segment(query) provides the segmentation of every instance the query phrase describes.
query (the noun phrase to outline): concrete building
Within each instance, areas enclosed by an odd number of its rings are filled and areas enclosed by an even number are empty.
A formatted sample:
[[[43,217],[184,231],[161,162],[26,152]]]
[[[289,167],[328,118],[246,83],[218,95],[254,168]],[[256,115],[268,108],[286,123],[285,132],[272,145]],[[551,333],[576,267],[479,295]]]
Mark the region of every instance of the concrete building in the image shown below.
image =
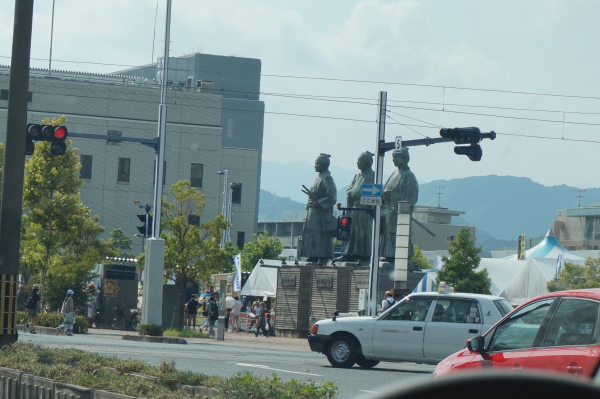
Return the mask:
[[[134,200],[144,204],[153,202],[155,152],[151,147],[118,140],[119,136],[151,139],[157,136],[157,122],[160,94],[155,65],[138,68],[146,71],[154,68],[155,77],[92,74],[38,69],[30,70],[28,122],[39,123],[42,118],[65,115],[69,132],[106,135],[107,140],[71,138],[83,164],[80,174],[85,183],[81,190],[81,202],[92,209],[92,215],[100,215],[100,222],[106,229],[103,237],[107,238],[113,229],[122,228],[127,235],[134,236],[140,223],[136,215],[145,212],[134,204]],[[218,171],[227,169],[230,183],[243,183],[233,196],[231,238],[234,244],[242,245],[256,229],[260,175],[264,102],[259,101],[260,77],[260,60],[198,54],[187,57],[183,61],[210,59],[210,67],[236,71],[238,79],[224,73],[220,90],[210,91],[207,84],[196,89],[196,80],[203,81],[202,68],[194,70],[192,88],[172,80],[167,95],[168,106],[165,151],[164,195],[168,195],[169,187],[178,180],[187,179],[206,196],[206,205],[200,222],[208,221],[221,212],[223,180]],[[5,141],[6,117],[9,81],[9,67],[0,67],[0,140]],[[253,92],[252,98],[224,98],[227,91],[239,93]],[[142,252],[142,239],[134,238],[134,253]],[[179,66],[176,60],[173,65],[177,74]],[[222,111],[227,107],[226,120]],[[214,74],[207,74],[208,78],[214,79]],[[242,75],[245,67],[248,74]]]
[[[422,206],[416,205],[413,214],[413,218],[421,223],[428,229],[436,235],[434,236],[430,235],[426,230],[414,223],[412,225],[412,238],[413,244],[418,246],[423,251],[428,251],[445,250],[450,246],[450,242],[456,239],[459,231],[465,227],[469,229],[472,236],[475,236],[476,227],[470,226],[452,225],[452,217],[465,214],[466,212],[450,210],[446,208]]]
[[[600,249],[600,202],[587,206],[557,211],[557,219],[551,224],[556,238],[562,246],[571,251],[584,250],[596,250]]]

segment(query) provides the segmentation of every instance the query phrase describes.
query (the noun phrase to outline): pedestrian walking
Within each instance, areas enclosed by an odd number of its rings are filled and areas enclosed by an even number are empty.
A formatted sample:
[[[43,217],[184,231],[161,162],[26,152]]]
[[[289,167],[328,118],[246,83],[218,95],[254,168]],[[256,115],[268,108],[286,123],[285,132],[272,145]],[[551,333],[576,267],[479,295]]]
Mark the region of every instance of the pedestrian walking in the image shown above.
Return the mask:
[[[207,317],[209,329],[209,333],[214,339],[215,335],[214,327],[215,323],[218,319],[219,314],[218,305],[214,294],[212,294],[208,302],[207,307]]]
[[[247,311],[248,305],[248,301],[246,297],[247,296],[243,296],[241,301],[242,305],[241,312],[246,313]]]
[[[70,289],[67,291],[67,295],[63,303],[60,314],[63,316],[63,323],[56,328],[56,335],[59,335],[66,328],[66,336],[73,336],[73,326],[75,319],[73,297],[74,291]]]
[[[29,297],[29,293],[26,292],[25,287],[24,285],[20,285],[17,294],[17,311],[25,312],[27,310],[26,305],[27,301]]]
[[[256,337],[260,334],[261,328],[266,338],[267,336],[268,338],[268,332],[265,328],[265,317],[266,311],[264,302],[260,302],[260,304],[255,314],[258,317],[257,326],[255,337]]]
[[[29,317],[31,318],[30,323],[25,324],[25,333],[29,327],[31,334],[37,334],[35,327],[38,321],[38,313],[42,313],[41,299],[39,293],[39,285],[35,283],[32,287],[32,292],[27,301],[26,306]]]
[[[187,313],[187,324],[188,330],[193,323],[193,326],[194,331],[196,326],[197,313],[199,305],[198,295],[193,293],[191,298],[185,305],[185,309]]]
[[[242,311],[243,305],[244,304],[240,301],[238,296],[237,296],[233,299],[235,299],[235,303],[233,307],[231,312],[232,316],[232,332],[237,333],[241,331],[240,318],[240,314]]]

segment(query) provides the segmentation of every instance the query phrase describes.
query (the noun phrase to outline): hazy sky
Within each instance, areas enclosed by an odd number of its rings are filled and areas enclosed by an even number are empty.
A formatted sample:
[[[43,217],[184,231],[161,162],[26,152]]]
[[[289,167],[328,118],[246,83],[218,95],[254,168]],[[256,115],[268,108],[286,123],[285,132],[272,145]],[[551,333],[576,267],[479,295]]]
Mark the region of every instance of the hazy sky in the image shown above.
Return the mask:
[[[499,133],[495,141],[484,140],[482,162],[472,162],[453,153],[453,145],[447,143],[411,149],[411,167],[421,182],[490,174],[524,176],[546,185],[566,184],[583,188],[600,186],[596,173],[600,168],[600,92],[598,39],[600,35],[600,2],[581,0],[424,1],[276,0],[173,0],[171,56],[198,51],[262,59],[262,98],[266,104],[263,160],[284,162],[313,160],[321,152],[331,153],[333,165],[354,170],[357,155],[364,150],[374,151],[377,92],[388,91],[387,141],[400,134],[406,140],[439,135],[439,127],[472,126]],[[78,71],[109,72],[151,62],[157,0],[56,0],[53,68]],[[32,50],[32,66],[47,68],[50,36],[51,0],[36,0]],[[10,63],[14,0],[6,0],[0,12],[0,64]],[[159,0],[153,58],[162,53],[166,0]],[[325,78],[321,79],[299,79],[266,75]],[[314,117],[290,116],[283,113],[309,115]],[[391,159],[387,159],[385,168],[392,168]],[[397,123],[414,125],[409,129]],[[538,94],[513,94],[500,91]]]

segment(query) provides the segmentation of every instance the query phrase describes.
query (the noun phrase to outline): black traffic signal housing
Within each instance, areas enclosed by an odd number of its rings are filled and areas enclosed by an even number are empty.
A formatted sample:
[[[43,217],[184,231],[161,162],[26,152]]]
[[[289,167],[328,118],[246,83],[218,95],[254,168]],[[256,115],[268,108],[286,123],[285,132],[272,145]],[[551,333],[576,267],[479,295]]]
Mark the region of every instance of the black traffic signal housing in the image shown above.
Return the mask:
[[[450,138],[457,144],[470,144],[467,146],[456,146],[454,149],[455,154],[461,155],[465,155],[472,161],[480,161],[482,157],[482,149],[478,143],[482,140],[482,135],[480,129],[476,127],[466,127],[464,128],[452,128],[454,129],[444,128],[440,130],[440,136],[444,138]]]
[[[150,237],[153,229],[153,217],[149,214],[145,213],[147,214],[138,214],[137,216],[142,223],[145,225],[141,226],[137,226],[137,228],[140,234],[144,236],[144,238]]]
[[[26,155],[32,155],[35,147],[33,141],[45,141],[50,142],[50,153],[53,155],[64,155],[66,151],[66,140],[68,136],[68,129],[64,126],[56,126],[36,124],[28,124],[26,131]]]
[[[337,232],[336,236],[338,240],[344,241],[348,241],[350,238],[350,234],[351,230],[352,220],[351,216],[348,215],[338,216],[337,225]]]

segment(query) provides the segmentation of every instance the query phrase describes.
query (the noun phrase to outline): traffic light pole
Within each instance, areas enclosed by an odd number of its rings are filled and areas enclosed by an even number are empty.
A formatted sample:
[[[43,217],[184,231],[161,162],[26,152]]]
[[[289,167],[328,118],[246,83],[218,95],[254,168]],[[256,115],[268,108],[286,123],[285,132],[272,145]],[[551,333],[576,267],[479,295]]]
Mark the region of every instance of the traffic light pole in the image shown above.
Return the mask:
[[[375,216],[373,222],[371,254],[368,299],[367,316],[375,316],[377,313],[377,289],[378,285],[380,232],[381,214],[381,206],[375,205]],[[379,150],[382,143],[385,143],[385,127],[387,100],[387,92],[379,92],[377,122],[377,138],[376,143],[377,155],[375,159],[375,184],[382,184],[383,176],[383,164],[385,152]]]
[[[143,286],[142,313],[142,323],[162,325],[162,312],[165,242],[160,236],[162,205],[162,182],[164,163],[164,155],[166,128],[167,106],[166,100],[167,92],[171,13],[171,0],[167,0],[164,51],[162,62],[161,91],[161,101],[159,106],[158,127],[158,152],[156,157],[155,178],[153,227],[152,236],[146,240],[145,268]]]
[[[16,342],[18,338],[15,326],[17,282],[19,260],[21,219],[22,213],[22,201],[24,177],[24,164],[26,145],[26,137],[23,133],[23,128],[27,123],[27,102],[29,83],[29,73],[33,11],[33,0],[15,0],[15,9],[8,99],[6,141],[2,191],[2,200],[0,212],[0,345],[6,345]]]

